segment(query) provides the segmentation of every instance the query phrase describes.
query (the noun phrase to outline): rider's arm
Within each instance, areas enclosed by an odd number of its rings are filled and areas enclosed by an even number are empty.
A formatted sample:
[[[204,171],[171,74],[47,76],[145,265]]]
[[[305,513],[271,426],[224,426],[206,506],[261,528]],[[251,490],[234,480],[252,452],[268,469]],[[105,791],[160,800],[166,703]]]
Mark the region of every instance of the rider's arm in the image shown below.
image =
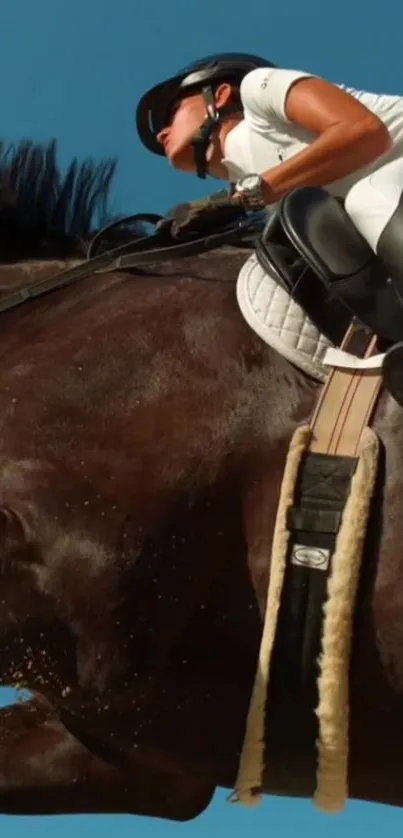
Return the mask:
[[[371,162],[390,148],[391,139],[387,128],[381,120],[350,94],[323,79],[296,73],[294,81],[292,71],[271,70],[265,88],[262,83],[248,94],[244,87],[245,100],[249,99],[256,116],[266,111],[268,120],[275,118],[287,130],[287,124],[292,123],[315,135],[312,143],[289,159],[260,175],[267,184],[267,203],[275,202],[291,189],[300,186],[324,186],[346,176]],[[251,84],[253,76],[258,70],[246,77],[244,85]],[[280,78],[284,73],[284,83]],[[284,84],[287,89],[284,95]]]

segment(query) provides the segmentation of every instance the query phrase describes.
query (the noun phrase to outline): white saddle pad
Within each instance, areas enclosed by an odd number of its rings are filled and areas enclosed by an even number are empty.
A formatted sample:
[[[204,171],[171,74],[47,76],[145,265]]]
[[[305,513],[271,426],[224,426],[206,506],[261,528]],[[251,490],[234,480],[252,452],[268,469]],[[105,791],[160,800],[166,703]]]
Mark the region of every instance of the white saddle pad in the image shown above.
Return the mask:
[[[324,364],[324,357],[331,344],[326,337],[322,335],[303,310],[277,282],[260,265],[254,253],[241,269],[237,282],[237,299],[243,317],[255,333],[267,344],[302,371],[320,382],[324,381],[328,372]]]

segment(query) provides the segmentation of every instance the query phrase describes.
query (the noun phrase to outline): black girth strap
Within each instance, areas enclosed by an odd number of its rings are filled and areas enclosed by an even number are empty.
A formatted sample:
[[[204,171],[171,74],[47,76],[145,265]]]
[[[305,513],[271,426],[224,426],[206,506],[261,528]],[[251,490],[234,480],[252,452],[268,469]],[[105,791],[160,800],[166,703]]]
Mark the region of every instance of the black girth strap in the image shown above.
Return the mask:
[[[331,372],[321,393],[312,419],[309,446],[301,460],[293,494],[293,502],[287,513],[287,527],[289,538],[284,579],[271,667],[270,686],[266,716],[265,741],[270,757],[263,779],[263,787],[274,793],[286,793],[288,767],[293,764],[293,776],[297,778],[298,793],[312,797],[316,789],[317,749],[319,722],[315,711],[319,701],[319,658],[322,649],[323,607],[327,599],[327,587],[330,573],[338,570],[335,562],[343,559],[335,550],[344,512],[351,490],[351,483],[359,462],[359,445],[364,429],[368,427],[381,385],[380,375],[366,375],[360,371],[336,369]],[[352,323],[341,347],[365,358],[377,351],[376,339]]]
[[[284,653],[289,659],[285,668],[293,682],[294,689],[314,700],[315,707],[317,695],[312,696],[312,690],[316,691],[317,667],[323,618],[322,605],[326,598],[326,586],[343,511],[351,489],[351,480],[357,464],[356,458],[317,453],[308,453],[303,458],[298,475],[294,498],[294,505],[288,510],[287,525],[290,535],[289,551],[277,634],[279,639],[287,637],[282,653],[282,666],[284,666]],[[280,631],[283,623],[284,631]]]
[[[332,568],[332,557],[343,511],[351,489],[351,481],[357,462],[356,458],[308,453],[303,459],[299,471],[293,504],[288,513],[288,524],[290,539],[272,663],[265,738],[270,755],[270,763],[276,767],[279,776],[273,777],[266,768],[265,783],[275,793],[285,793],[287,772],[291,763],[305,796],[313,796],[316,786],[316,743],[320,726],[314,709],[318,706],[317,678],[323,620],[323,605],[326,600],[328,578]],[[281,708],[281,712],[270,713],[270,706]]]

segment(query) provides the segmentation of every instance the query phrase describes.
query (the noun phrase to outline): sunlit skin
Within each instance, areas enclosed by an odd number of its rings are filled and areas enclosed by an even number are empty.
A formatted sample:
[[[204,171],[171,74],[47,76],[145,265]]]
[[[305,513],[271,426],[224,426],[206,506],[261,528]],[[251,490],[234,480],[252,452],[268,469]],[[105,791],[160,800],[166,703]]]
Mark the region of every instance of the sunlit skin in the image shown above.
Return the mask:
[[[177,102],[171,110],[170,123],[157,136],[158,142],[163,146],[167,159],[174,168],[182,171],[195,173],[196,169],[190,140],[200,127],[206,116],[206,107],[202,93],[196,93]],[[207,154],[209,173],[221,179],[227,179],[228,175],[225,167],[221,162],[224,152],[224,145],[226,136],[243,118],[241,111],[238,115],[232,115],[221,124],[219,130],[214,135]],[[221,108],[228,104],[231,98],[231,85],[224,83],[219,86],[215,92],[215,104],[217,108]]]
[[[388,130],[381,120],[354,97],[327,81],[317,78],[303,78],[295,82],[288,94],[285,108],[288,119],[293,123],[316,135],[316,139],[306,148],[287,160],[269,170],[260,173],[263,180],[263,197],[267,204],[274,203],[292,189],[302,186],[325,186],[346,176],[370,163],[390,148],[391,140]],[[195,173],[196,169],[190,140],[202,123],[206,115],[204,99],[202,93],[196,93],[178,102],[172,111],[170,123],[157,136],[171,165],[178,170]],[[226,135],[244,118],[240,113],[223,120],[218,131],[214,135],[207,154],[208,172],[221,179],[228,180],[228,173],[222,162]],[[215,102],[218,109],[228,104],[232,94],[231,85],[223,83],[215,91]]]

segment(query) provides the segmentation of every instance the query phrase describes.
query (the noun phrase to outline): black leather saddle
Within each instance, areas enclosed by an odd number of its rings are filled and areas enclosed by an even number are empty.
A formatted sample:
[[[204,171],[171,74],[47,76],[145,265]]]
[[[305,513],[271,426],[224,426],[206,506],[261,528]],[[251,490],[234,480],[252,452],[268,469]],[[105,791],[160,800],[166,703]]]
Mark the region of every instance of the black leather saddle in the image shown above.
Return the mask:
[[[292,191],[284,197],[267,223],[257,243],[256,255],[263,268],[275,276],[277,280],[301,306],[323,334],[336,345],[340,344],[350,322],[355,317],[382,339],[392,343],[403,338],[403,307],[398,302],[394,287],[370,247],[354,226],[341,201],[320,188],[304,187]]]

